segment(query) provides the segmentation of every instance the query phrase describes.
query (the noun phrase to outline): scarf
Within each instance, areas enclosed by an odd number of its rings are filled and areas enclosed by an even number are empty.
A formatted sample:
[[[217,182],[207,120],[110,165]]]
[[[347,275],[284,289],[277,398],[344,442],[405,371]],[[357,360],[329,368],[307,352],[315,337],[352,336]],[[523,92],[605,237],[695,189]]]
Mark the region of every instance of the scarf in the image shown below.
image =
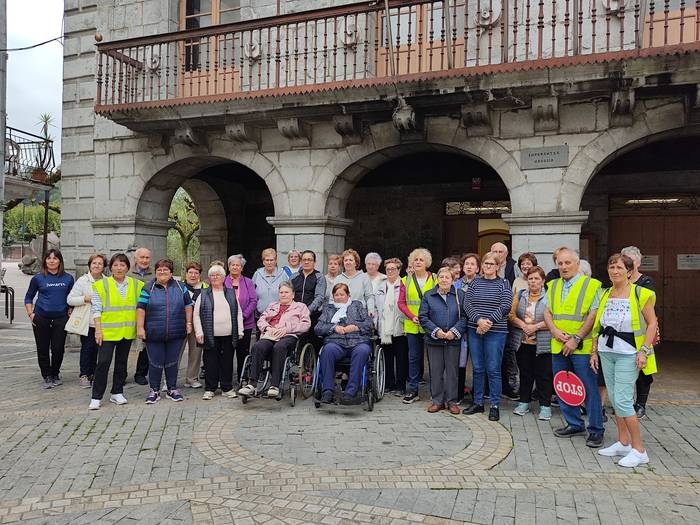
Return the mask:
[[[349,301],[345,303],[340,303],[332,302],[328,303],[330,304],[338,309],[332,317],[331,322],[335,324],[339,323],[342,319],[347,317],[347,309],[351,303]]]

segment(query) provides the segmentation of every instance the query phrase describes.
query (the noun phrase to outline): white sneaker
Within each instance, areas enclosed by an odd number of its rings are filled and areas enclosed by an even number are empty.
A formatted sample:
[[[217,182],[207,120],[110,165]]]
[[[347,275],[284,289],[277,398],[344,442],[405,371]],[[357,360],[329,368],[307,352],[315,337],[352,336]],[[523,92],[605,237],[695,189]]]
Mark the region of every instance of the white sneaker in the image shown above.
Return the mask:
[[[248,397],[253,397],[255,394],[255,389],[252,385],[248,384],[247,384],[238,390],[238,392],[241,395]]]
[[[624,457],[618,461],[618,465],[624,467],[633,468],[643,464],[647,464],[649,461],[649,459],[646,451],[642,453],[633,448],[632,448],[628,454]]]
[[[194,388],[192,389],[202,388],[202,383],[196,380],[195,380],[190,383],[186,383],[185,387]]]
[[[214,397],[214,392],[210,391],[205,391],[202,397],[203,400],[212,400]]]
[[[128,403],[127,399],[125,398],[123,394],[112,394],[110,398],[110,402],[119,405],[123,405]]]
[[[275,398],[278,397],[280,392],[278,387],[271,386],[268,390],[267,395],[267,397],[271,398]]]
[[[514,408],[513,412],[515,415],[524,416],[528,413],[530,412],[528,403],[520,402],[519,402],[515,409]]]
[[[607,457],[626,456],[632,449],[631,445],[623,445],[619,440],[608,447],[598,450],[598,454]]]
[[[226,391],[222,391],[222,396],[229,398],[237,398],[237,394],[235,390],[236,389],[231,388],[233,389]]]
[[[97,399],[91,399],[88,409],[91,410],[99,410],[101,407],[101,400]]]

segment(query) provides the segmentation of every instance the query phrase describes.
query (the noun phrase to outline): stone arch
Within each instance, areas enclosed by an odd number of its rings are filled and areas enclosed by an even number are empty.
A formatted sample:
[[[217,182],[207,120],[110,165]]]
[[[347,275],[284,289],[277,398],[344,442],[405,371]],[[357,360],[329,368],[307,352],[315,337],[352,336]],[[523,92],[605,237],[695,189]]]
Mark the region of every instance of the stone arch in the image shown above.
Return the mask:
[[[202,180],[191,178],[184,181],[181,186],[191,197],[195,205],[200,222],[200,227],[198,234],[200,245],[200,262],[205,268],[213,260],[221,255],[216,246],[226,246],[228,235],[228,227],[226,219],[226,212],[219,196],[211,186]]]

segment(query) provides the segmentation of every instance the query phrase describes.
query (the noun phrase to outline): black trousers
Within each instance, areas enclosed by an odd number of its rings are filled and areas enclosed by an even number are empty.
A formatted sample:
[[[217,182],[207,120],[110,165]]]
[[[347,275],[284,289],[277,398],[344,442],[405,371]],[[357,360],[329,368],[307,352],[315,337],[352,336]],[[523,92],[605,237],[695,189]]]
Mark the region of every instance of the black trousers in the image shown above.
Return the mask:
[[[92,394],[93,399],[102,399],[107,385],[107,377],[114,353],[114,367],[111,394],[121,394],[127,377],[127,369],[128,357],[133,339],[122,339],[119,341],[103,341],[98,351],[98,358],[93,381]]]
[[[69,317],[64,316],[53,319],[39,316],[35,314],[32,324],[37,350],[38,363],[43,377],[55,377],[59,376],[65,350],[65,343],[66,337],[65,326]]]
[[[640,405],[645,407],[647,402],[650,390],[651,385],[654,380],[653,375],[647,375],[640,371],[638,378],[636,382],[636,390],[637,394],[636,399],[636,404]]]
[[[385,391],[396,390],[405,391],[408,374],[408,346],[406,336],[392,336],[392,344],[381,344],[384,353],[385,367]]]
[[[149,363],[149,359],[147,349],[145,344],[139,353],[136,366],[135,377],[141,377],[148,378]]]
[[[504,349],[501,369],[502,387],[502,392],[513,392],[517,391],[518,385],[518,365],[516,359],[515,351],[507,341]]]
[[[230,391],[233,387],[233,359],[234,353],[233,336],[230,335],[226,336],[214,337],[214,346],[210,348],[205,347],[203,351],[203,357],[205,369],[205,390],[213,392],[220,386],[222,391]]]
[[[236,367],[237,380],[240,384],[241,375],[245,359],[249,354],[252,334],[253,328],[249,329],[245,329],[244,334],[242,339],[238,340],[235,346],[236,363],[237,369]]]
[[[288,352],[292,351],[297,343],[297,338],[293,336],[286,336],[278,341],[272,341],[268,339],[261,339],[255,343],[252,349],[251,354],[250,382],[253,386],[257,386],[257,380],[263,368],[263,362],[267,360],[270,361],[271,371],[271,386],[279,387],[282,377],[284,363]]]
[[[517,359],[520,372],[520,389],[519,394],[521,403],[529,403],[531,400],[533,385],[536,385],[538,399],[540,406],[548,407],[551,403],[551,399],[553,391],[553,382],[552,359],[550,353],[538,355],[536,353],[536,345],[522,344],[517,352]]]

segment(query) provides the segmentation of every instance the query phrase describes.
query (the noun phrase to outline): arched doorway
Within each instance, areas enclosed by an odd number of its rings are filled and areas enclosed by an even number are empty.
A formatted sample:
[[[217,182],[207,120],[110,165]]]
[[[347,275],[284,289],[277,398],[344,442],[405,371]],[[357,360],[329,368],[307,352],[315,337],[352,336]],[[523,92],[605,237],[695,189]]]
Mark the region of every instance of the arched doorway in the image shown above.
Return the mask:
[[[490,166],[454,148],[415,146],[394,151],[359,180],[347,200],[346,217],[354,221],[346,236],[346,246],[351,246],[361,253],[376,251],[385,257],[397,256],[404,260],[413,247],[424,246],[430,250],[437,265],[443,257],[471,252],[483,253],[496,239],[509,243],[508,225],[501,219],[501,214],[510,212],[509,193],[501,178]]]

